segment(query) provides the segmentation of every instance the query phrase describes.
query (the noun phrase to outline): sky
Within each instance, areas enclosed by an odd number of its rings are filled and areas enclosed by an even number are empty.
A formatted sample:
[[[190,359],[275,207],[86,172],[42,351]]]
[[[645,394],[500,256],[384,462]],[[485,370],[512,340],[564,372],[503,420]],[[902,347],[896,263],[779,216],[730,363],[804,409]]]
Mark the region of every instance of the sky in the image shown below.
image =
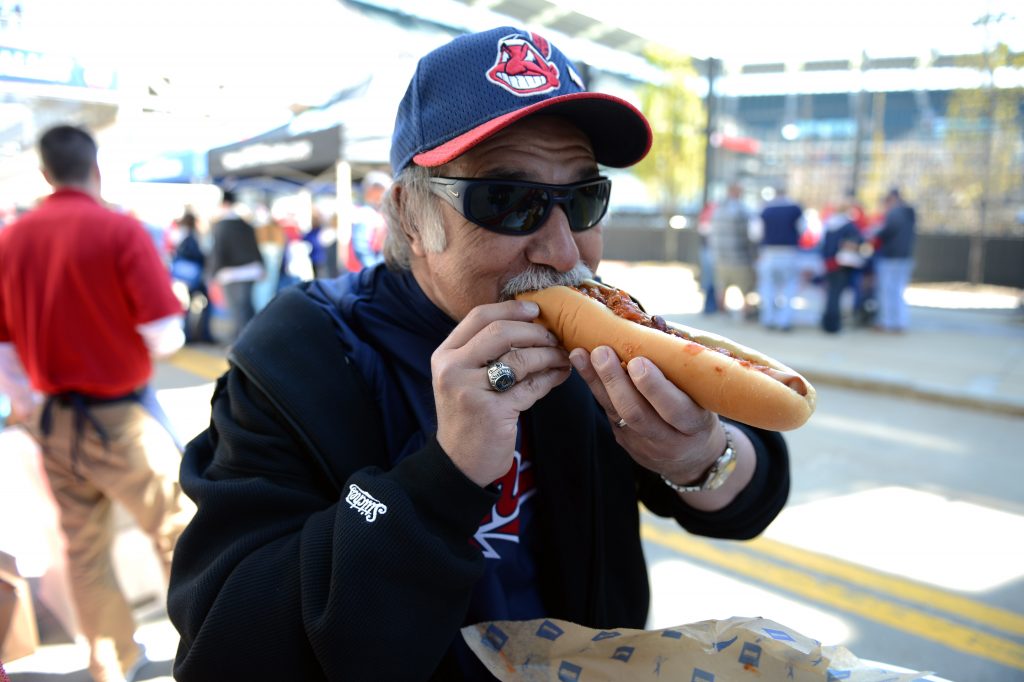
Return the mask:
[[[1024,50],[1024,0],[700,0],[559,0],[559,4],[701,57],[712,57],[749,63],[852,58],[867,50],[872,57],[926,55],[933,49],[946,53],[980,52],[986,40],[984,32],[971,24],[985,13],[1009,15],[991,34]]]
[[[390,34],[366,27],[365,20],[334,0],[104,0],[23,0],[27,25],[31,22],[37,49],[49,49],[102,63],[117,71],[125,87],[132,79],[152,82],[152,74],[169,75],[171,82],[160,93],[180,111],[194,108],[198,116],[214,108],[239,137],[278,125],[292,103],[317,104],[375,72],[378,82],[407,83],[416,59],[436,45],[439,36]],[[746,63],[856,58],[865,50],[871,56],[925,56],[933,49],[946,54],[978,51],[998,38],[1024,51],[1024,0],[650,0],[558,0],[559,4],[697,56],[725,59],[727,69]],[[486,29],[505,21],[485,8],[496,3],[481,0],[474,8],[456,0],[369,0],[459,22],[467,29]],[[987,36],[971,23],[984,13],[1008,14]],[[628,60],[606,52],[617,65]],[[590,62],[589,55],[573,52],[575,58]]]
[[[558,4],[701,57],[711,56],[747,62],[762,62],[849,58],[866,49],[873,56],[922,55],[934,49],[947,53],[978,52],[987,40],[983,30],[970,25],[981,15],[1006,13],[1007,18],[990,31],[989,39],[1000,38],[1024,51],[1024,0],[692,0],[557,0]],[[96,3],[77,0],[25,0],[26,9],[55,41],[89,51],[108,51],[115,46],[129,49],[121,55],[145,61],[153,57],[186,59],[215,52],[226,57],[236,48],[246,55],[256,46],[263,54],[287,61],[301,52],[313,57],[330,53],[344,43],[373,46],[376,37],[347,29],[336,0],[105,0]],[[488,11],[471,8],[454,0],[378,0],[381,4],[449,17],[487,21]],[[478,7],[496,3],[481,0]]]

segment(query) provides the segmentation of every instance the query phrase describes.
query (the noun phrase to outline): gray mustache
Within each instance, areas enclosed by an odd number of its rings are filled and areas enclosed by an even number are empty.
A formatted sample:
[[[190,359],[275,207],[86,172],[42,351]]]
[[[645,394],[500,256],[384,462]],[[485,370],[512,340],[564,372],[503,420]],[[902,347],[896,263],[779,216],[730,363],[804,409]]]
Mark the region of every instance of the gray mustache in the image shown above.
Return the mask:
[[[499,300],[510,300],[520,293],[555,286],[578,286],[583,279],[594,279],[593,272],[583,262],[578,262],[574,268],[566,272],[559,272],[547,266],[534,265],[510,279],[503,288]]]

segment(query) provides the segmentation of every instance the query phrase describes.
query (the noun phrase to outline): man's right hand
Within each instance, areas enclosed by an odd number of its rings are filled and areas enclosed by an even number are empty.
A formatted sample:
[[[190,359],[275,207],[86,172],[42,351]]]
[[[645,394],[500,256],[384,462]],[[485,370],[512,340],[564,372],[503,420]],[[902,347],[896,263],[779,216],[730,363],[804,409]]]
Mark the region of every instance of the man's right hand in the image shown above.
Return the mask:
[[[459,469],[478,485],[485,486],[504,475],[512,464],[520,414],[569,377],[571,369],[567,353],[549,331],[532,321],[540,312],[535,302],[508,301],[500,303],[481,305],[471,311],[431,356],[432,379],[437,417],[437,441]],[[509,390],[500,393],[491,388],[486,369],[494,361],[500,361],[514,369],[517,381]]]
[[[4,426],[9,427],[28,423],[38,404],[42,403],[41,398],[38,394],[33,393],[29,399],[23,402],[16,400],[11,400],[11,409]]]

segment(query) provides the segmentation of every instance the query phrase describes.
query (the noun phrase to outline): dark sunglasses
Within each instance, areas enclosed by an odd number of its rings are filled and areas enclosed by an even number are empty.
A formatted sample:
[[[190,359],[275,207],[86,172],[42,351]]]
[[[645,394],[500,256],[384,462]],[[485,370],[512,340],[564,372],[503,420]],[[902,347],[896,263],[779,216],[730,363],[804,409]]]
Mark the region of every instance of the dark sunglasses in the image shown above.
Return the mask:
[[[565,185],[491,179],[472,179],[435,177],[430,179],[432,191],[449,202],[459,213],[472,223],[496,233],[514,235],[530,235],[542,227],[556,204],[562,205],[568,218],[570,229],[575,232],[585,231],[595,226],[603,218],[609,203],[611,180],[603,177]]]

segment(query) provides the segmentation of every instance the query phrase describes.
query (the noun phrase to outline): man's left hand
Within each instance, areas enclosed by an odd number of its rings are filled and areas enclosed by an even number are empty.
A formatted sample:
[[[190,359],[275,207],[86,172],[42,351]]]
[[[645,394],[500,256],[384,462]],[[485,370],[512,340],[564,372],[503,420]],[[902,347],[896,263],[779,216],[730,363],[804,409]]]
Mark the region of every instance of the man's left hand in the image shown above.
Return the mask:
[[[607,413],[617,441],[640,465],[677,482],[689,482],[701,476],[725,447],[725,437],[717,416],[696,404],[687,394],[675,387],[652,362],[643,357],[633,358],[624,369],[614,350],[602,345],[589,354],[583,349],[574,349],[569,356],[575,368],[588,384],[597,400]]]

